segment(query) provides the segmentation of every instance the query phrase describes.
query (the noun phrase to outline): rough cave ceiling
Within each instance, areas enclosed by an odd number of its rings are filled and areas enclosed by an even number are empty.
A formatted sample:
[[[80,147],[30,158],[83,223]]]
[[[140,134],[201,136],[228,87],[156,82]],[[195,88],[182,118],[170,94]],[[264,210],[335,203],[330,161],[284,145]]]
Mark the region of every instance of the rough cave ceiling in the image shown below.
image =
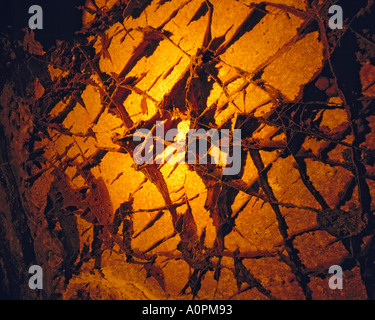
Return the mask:
[[[2,37],[5,66],[1,95],[1,173],[0,258],[3,280],[0,291],[10,296],[33,298],[23,272],[31,264],[42,265],[47,284],[37,298],[88,299],[359,299],[374,298],[374,224],[372,200],[374,193],[374,137],[375,55],[373,30],[363,26],[373,10],[373,1],[360,1],[347,18],[351,27],[332,31],[327,26],[327,9],[334,1],[275,0],[271,1],[200,0],[103,1],[87,2],[83,17],[84,25],[74,41],[61,41],[45,52],[32,33],[27,31],[21,46],[15,46],[9,37]],[[131,136],[139,128],[153,129],[156,121],[163,121],[167,128],[242,129],[242,171],[236,176],[222,176],[220,165],[161,164],[137,165],[133,162],[134,143]],[[344,290],[329,290],[328,270],[331,265],[340,265],[344,270]]]

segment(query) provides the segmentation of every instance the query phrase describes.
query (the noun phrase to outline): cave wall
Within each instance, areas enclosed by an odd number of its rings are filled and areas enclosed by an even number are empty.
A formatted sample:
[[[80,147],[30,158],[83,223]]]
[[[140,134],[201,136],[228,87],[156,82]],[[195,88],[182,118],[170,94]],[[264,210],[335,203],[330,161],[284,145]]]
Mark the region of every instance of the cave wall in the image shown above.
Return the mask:
[[[193,1],[88,1],[83,9],[83,27],[71,41],[60,41],[48,50],[38,41],[33,31],[25,30],[22,40],[2,35],[1,117],[0,202],[0,293],[2,298],[33,299],[374,299],[374,220],[373,215],[374,177],[374,30],[364,27],[373,16],[372,1],[341,1],[349,28],[330,30],[327,24],[330,1],[281,0],[268,2],[258,1],[194,0]],[[131,136],[140,128],[153,129],[157,121],[163,121],[167,128],[192,129],[241,129],[241,172],[233,176],[222,176],[223,165],[155,164],[138,166],[132,157],[136,146]],[[28,268],[35,263],[43,268],[43,290],[30,290]],[[329,268],[339,264],[344,270],[344,289],[329,289]]]

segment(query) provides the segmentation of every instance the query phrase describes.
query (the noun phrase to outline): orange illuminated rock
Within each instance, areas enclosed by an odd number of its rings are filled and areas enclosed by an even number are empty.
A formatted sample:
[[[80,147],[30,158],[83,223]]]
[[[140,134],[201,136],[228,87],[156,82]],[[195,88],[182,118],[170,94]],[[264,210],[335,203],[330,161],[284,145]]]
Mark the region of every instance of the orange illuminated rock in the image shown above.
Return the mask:
[[[330,30],[312,29],[311,19],[324,29],[322,2],[314,1],[308,9],[308,1],[280,0],[271,2],[223,0],[117,1],[89,0],[84,11],[82,38],[67,48],[61,43],[54,51],[43,54],[49,59],[45,69],[49,82],[33,74],[31,103],[9,84],[5,85],[0,96],[2,125],[10,138],[11,160],[1,156],[2,164],[14,162],[24,209],[30,211],[27,221],[40,264],[48,268],[47,298],[59,292],[64,299],[261,299],[364,298],[368,282],[360,280],[370,261],[358,268],[356,259],[373,245],[370,235],[371,199],[374,190],[372,137],[373,123],[368,107],[356,111],[344,103],[344,97],[352,97],[346,86],[338,89],[329,81],[335,77],[320,75],[327,64],[328,41],[321,33]],[[234,154],[241,170],[231,175],[225,175],[228,165],[221,152],[220,161],[198,162],[205,156],[211,161],[215,154],[214,138],[198,142],[207,142],[207,155],[192,152],[196,163],[157,161],[158,157],[175,151],[170,145],[182,137],[166,139],[164,133],[176,129],[184,138],[188,158],[189,130],[216,131],[221,145],[230,140],[229,158]],[[353,294],[353,284],[336,293],[328,288],[328,267],[348,261],[344,275],[359,285]],[[373,97],[374,70],[370,64],[364,64],[359,74],[364,97]],[[151,138],[145,149],[133,135],[143,129]],[[330,99],[319,101],[314,94],[323,90]],[[139,163],[135,159],[151,153],[151,162]],[[163,135],[156,134],[160,123],[164,126]],[[240,140],[239,150],[233,142],[236,137]],[[155,152],[161,144],[162,153]]]

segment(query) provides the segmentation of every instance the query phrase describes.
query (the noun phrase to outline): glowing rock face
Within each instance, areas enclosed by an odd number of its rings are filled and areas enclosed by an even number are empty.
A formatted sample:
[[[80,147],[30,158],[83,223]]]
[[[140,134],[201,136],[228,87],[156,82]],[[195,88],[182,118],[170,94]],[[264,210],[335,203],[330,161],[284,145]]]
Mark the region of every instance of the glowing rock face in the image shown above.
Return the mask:
[[[343,110],[330,110],[302,102],[303,88],[321,72],[325,61],[319,30],[310,32],[306,28],[304,14],[307,10],[303,1],[284,0],[270,2],[219,0],[163,1],[155,0],[139,9],[139,14],[129,14],[97,33],[87,36],[94,52],[90,59],[99,69],[91,68],[91,74],[82,92],[56,104],[48,114],[51,124],[59,117],[64,120],[47,128],[48,137],[36,143],[36,147],[45,149],[44,157],[59,168],[53,174],[46,170],[33,186],[31,193],[50,188],[51,200],[54,188],[63,188],[62,197],[72,199],[71,207],[77,207],[76,218],[79,252],[90,246],[93,254],[83,262],[79,273],[72,275],[63,298],[75,298],[83,286],[92,298],[129,299],[156,299],[190,297],[228,299],[309,298],[324,282],[315,276],[306,281],[307,273],[343,258],[347,251],[320,222],[323,212],[326,223],[327,212],[339,212],[341,221],[352,221],[341,216],[350,211],[345,205],[342,210],[330,211],[339,201],[343,191],[354,176],[347,170],[324,163],[320,157],[328,136],[312,134],[310,124],[319,118],[318,125],[338,133],[348,120]],[[190,129],[240,129],[242,133],[241,173],[234,176],[222,176],[223,162],[216,165],[163,164],[137,165],[132,157],[135,146],[132,136],[137,129],[145,128],[152,133],[158,120],[170,128],[178,128],[184,136]],[[116,9],[117,1],[95,1],[97,6],[109,13]],[[346,145],[337,144],[328,152],[331,159],[345,151]],[[57,82],[67,74],[51,65],[48,70]],[[82,19],[88,29],[99,15],[86,13]],[[68,183],[45,184],[56,172]],[[45,209],[47,200],[41,199],[39,205]],[[358,272],[354,269],[352,277],[359,278]],[[353,199],[352,205],[358,205],[358,199]],[[309,158],[302,158],[308,152],[312,154]],[[93,273],[93,266],[102,271]]]
[[[303,87],[323,65],[323,49],[315,32],[296,38],[303,19],[276,7],[266,6],[263,15],[258,8],[237,2],[213,1],[211,9],[201,0],[187,1],[169,1],[162,5],[155,0],[136,18],[128,17],[121,23],[114,24],[105,31],[105,39],[111,40],[105,49],[100,36],[95,39],[96,54],[105,50],[108,54],[102,54],[99,61],[100,70],[117,78],[118,87],[130,77],[137,79],[135,85],[123,85],[129,92],[121,102],[133,124],[152,119],[164,108],[162,119],[182,118],[177,127],[186,122],[191,129],[200,121],[220,128],[229,121],[230,129],[236,125],[237,114],[256,114],[267,118],[277,106],[276,92],[292,102],[300,95]],[[246,256],[267,251],[273,257],[276,249],[283,241],[275,214],[270,206],[245,193],[246,189],[234,192],[227,186],[204,177],[185,164],[174,166],[167,163],[160,168],[164,185],[160,186],[149,178],[143,170],[136,171],[130,156],[110,151],[91,172],[98,179],[103,179],[114,211],[125,201],[132,201],[132,250],[157,256],[155,266],[162,267],[160,278],[154,274],[142,290],[146,297],[165,297],[177,294],[189,280],[189,272],[197,271],[205,274],[199,296],[211,298],[224,298],[232,295],[237,291],[221,288],[220,282],[234,281],[233,275],[222,272],[217,292],[211,279],[216,266],[232,268],[234,250]],[[113,134],[126,135],[129,128],[123,125],[119,116],[105,109],[95,124],[89,123],[100,113],[101,97],[97,88],[87,87],[94,92],[82,96],[87,110],[78,105],[71,111],[63,124],[74,132],[86,132],[90,127],[96,138],[88,140],[79,146],[83,152],[97,148],[118,148],[113,142]],[[319,208],[313,198],[306,202],[308,195],[296,170],[292,168],[290,173],[284,172],[293,159],[281,159],[278,151],[267,152],[261,151],[264,165],[269,166],[272,173],[280,167],[280,171],[270,176],[290,176],[295,171],[293,180],[282,182],[270,178],[270,184],[277,198],[296,203],[296,197],[289,199],[284,192],[297,193],[306,200],[296,204]],[[174,211],[177,216],[184,217],[190,212],[197,237],[205,236],[200,243],[206,252],[213,251],[212,255],[202,253],[204,258],[201,262],[198,257],[200,249],[190,242],[191,249],[180,249],[183,237],[168,207],[173,203],[180,203]],[[114,273],[120,259],[125,271],[135,267],[126,264],[117,256],[104,251],[101,269],[110,283],[119,283],[128,271]],[[315,217],[313,212],[282,209],[291,223],[290,235],[315,225],[314,219],[299,219],[302,213]],[[259,126],[254,133],[261,139],[272,141],[285,141],[285,135],[275,127]],[[249,187],[257,181],[257,171],[248,155],[243,174],[245,186]],[[282,268],[275,258],[269,258],[268,268],[282,269],[286,277],[293,278],[293,273]],[[251,269],[263,280],[259,266],[253,265]],[[262,77],[254,82],[253,75],[263,69]],[[263,295],[253,292],[241,295],[249,298]],[[119,288],[122,297],[128,289],[125,284]],[[203,61],[209,52],[214,55],[211,61]],[[103,212],[112,221],[115,212]],[[170,199],[164,196],[160,187],[165,187]],[[196,250],[194,258],[188,258],[190,250]],[[237,214],[235,226],[228,221]],[[295,288],[293,296],[299,296],[302,292]],[[93,81],[101,87],[97,77],[93,74]],[[228,228],[227,234],[223,235],[223,228]],[[88,118],[86,128],[82,120]],[[295,5],[285,0],[284,5]],[[195,295],[197,288],[190,288]],[[227,197],[227,201],[218,201]]]

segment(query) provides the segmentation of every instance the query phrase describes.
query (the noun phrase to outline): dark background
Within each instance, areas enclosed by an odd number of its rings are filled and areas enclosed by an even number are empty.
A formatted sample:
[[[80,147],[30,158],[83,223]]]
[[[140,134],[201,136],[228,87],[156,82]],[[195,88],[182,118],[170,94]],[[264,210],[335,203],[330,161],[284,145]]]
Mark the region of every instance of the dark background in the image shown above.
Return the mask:
[[[43,30],[34,30],[36,40],[42,43],[45,50],[47,50],[56,43],[56,40],[71,40],[75,32],[81,29],[82,25],[82,11],[76,7],[84,5],[85,0],[1,0],[0,7],[0,33],[4,32],[14,38],[23,39],[25,33],[21,29],[27,28],[29,19],[33,15],[28,13],[29,7],[33,5],[38,5],[42,7],[43,11]],[[366,6],[367,0],[341,0],[337,3],[342,6],[344,14],[344,20],[350,16],[360,8]],[[368,28],[374,28],[375,24],[374,17],[367,16],[368,24]]]
[[[35,5],[41,6],[43,10],[43,30],[34,30],[36,40],[42,43],[45,50],[56,44],[56,40],[70,40],[74,37],[74,32],[80,30],[82,26],[82,11],[76,7],[84,4],[86,0],[2,0],[0,10],[0,32],[4,32],[15,38],[22,39],[24,35],[23,28],[28,28],[28,22],[32,14],[28,13],[30,6]]]

